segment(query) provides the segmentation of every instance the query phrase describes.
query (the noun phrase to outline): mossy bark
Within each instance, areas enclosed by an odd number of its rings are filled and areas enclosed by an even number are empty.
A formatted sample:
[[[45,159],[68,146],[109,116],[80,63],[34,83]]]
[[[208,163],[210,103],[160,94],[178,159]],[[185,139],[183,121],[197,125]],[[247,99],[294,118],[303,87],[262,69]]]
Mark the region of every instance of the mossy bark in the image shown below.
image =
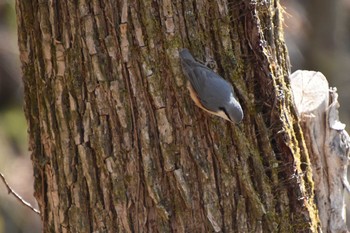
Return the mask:
[[[289,84],[289,68],[287,51],[284,43],[281,16],[283,12],[277,1],[142,1],[138,0],[100,1],[17,1],[18,32],[25,90],[25,111],[29,126],[30,147],[35,173],[35,195],[39,204],[45,232],[259,232],[301,232],[316,231],[319,225],[317,211],[313,202],[313,186],[307,150],[293,106]],[[245,117],[241,125],[233,125],[219,118],[211,116],[194,106],[190,99],[179,64],[178,50],[186,46],[199,60],[216,60],[216,71],[232,83],[245,112]]]

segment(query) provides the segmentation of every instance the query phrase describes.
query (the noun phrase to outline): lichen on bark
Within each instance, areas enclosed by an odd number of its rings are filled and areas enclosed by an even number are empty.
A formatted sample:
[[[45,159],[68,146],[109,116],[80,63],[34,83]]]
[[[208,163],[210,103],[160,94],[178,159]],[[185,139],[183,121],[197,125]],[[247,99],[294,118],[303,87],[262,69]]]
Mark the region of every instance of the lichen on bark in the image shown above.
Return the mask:
[[[29,126],[30,146],[35,174],[35,194],[39,204],[45,231],[64,232],[92,232],[96,231],[117,232],[265,232],[316,231],[318,224],[317,214],[313,201],[313,187],[307,151],[293,106],[289,89],[289,67],[287,50],[283,41],[281,9],[277,1],[141,1],[137,0],[99,1],[18,1],[17,6],[19,41],[25,90],[25,111]],[[190,99],[178,59],[178,51],[184,47],[189,48],[198,60],[215,62],[215,70],[232,84],[245,112],[243,124],[235,125],[208,115],[194,106]]]

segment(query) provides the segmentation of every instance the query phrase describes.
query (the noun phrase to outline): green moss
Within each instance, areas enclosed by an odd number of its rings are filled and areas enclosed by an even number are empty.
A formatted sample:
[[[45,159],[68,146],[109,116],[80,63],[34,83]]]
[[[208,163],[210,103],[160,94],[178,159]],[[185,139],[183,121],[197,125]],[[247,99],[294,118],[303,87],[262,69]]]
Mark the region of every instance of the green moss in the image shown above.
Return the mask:
[[[25,119],[23,110],[19,107],[15,106],[0,112],[0,129],[2,133],[19,147],[22,151],[26,151],[27,149],[27,124]]]

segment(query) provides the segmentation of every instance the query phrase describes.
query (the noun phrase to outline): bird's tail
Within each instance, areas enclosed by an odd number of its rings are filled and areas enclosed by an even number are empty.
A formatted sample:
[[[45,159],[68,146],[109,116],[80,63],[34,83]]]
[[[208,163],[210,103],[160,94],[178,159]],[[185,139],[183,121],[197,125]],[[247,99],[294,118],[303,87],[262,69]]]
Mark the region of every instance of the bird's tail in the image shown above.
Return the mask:
[[[184,59],[182,60],[187,59],[192,61],[196,61],[195,60],[187,48],[185,48],[181,50],[179,54],[181,59]]]

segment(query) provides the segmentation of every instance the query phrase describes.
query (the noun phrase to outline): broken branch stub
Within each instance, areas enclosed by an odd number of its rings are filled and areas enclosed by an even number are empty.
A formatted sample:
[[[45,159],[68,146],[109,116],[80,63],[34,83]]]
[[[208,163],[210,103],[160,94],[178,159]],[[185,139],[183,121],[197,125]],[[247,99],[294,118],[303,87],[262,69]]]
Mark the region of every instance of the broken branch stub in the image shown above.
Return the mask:
[[[309,151],[315,189],[316,204],[317,204],[323,232],[347,232],[346,219],[345,220],[344,187],[348,187],[348,182],[346,177],[349,151],[349,137],[345,129],[345,125],[338,120],[338,111],[339,105],[335,88],[329,89],[328,83],[324,75],[320,72],[299,70],[290,75],[291,84],[295,105],[303,131],[305,141]]]

